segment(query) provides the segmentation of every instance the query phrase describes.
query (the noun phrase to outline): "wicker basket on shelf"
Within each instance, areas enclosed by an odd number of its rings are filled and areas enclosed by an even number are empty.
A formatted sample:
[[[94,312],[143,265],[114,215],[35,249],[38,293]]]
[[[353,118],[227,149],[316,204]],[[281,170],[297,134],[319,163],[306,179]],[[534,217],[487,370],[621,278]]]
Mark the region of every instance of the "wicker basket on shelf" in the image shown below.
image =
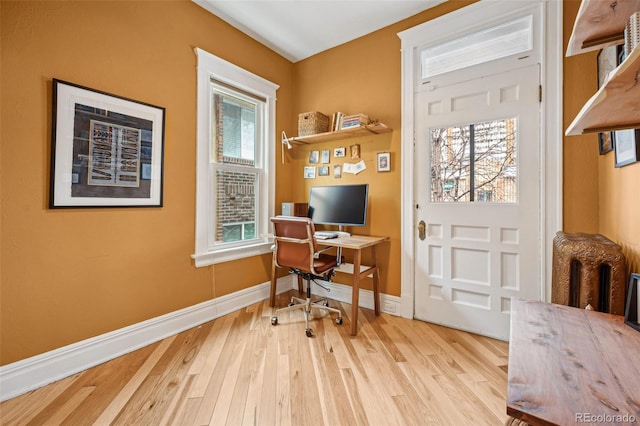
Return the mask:
[[[319,112],[315,111],[316,112],[308,112],[299,114],[298,123],[298,136],[306,136],[321,133],[327,132],[329,127],[329,117]]]

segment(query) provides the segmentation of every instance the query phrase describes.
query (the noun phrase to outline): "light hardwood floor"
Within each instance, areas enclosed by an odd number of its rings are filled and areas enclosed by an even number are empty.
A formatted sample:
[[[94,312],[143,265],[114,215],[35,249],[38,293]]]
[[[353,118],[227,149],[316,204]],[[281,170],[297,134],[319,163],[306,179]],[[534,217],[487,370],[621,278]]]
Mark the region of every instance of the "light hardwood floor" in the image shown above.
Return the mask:
[[[343,310],[344,325],[335,325],[334,316],[312,321],[315,337],[306,338],[302,313],[298,311],[281,315],[277,326],[270,325],[271,310],[266,300],[101,365],[0,404],[0,425],[86,424],[147,425],[409,425],[503,425],[507,417],[505,412],[508,343],[426,323],[383,314],[377,317],[368,309],[360,309],[358,336],[350,337],[350,305],[330,302]],[[278,296],[278,306],[284,306],[292,293]]]

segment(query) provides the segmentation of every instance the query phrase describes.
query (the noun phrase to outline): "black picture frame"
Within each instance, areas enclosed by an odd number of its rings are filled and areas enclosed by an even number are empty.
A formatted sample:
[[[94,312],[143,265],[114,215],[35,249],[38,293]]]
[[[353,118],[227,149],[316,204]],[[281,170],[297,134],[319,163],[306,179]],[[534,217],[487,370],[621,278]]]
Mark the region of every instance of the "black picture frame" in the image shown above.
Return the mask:
[[[163,207],[163,181],[165,108],[115,95],[57,79],[52,79],[52,124],[49,208]]]
[[[599,155],[603,155],[614,150],[615,138],[615,132],[611,131],[609,132],[602,132],[598,134],[599,138]]]
[[[640,144],[637,143],[640,139],[640,129],[626,129],[624,130],[618,130],[614,132],[615,134],[613,138],[615,155],[615,167],[623,167],[640,161]]]
[[[638,331],[640,331],[640,318],[638,317],[638,313],[640,302],[640,291],[638,287],[640,279],[640,274],[632,273],[630,280],[625,307],[624,320],[626,324]]]

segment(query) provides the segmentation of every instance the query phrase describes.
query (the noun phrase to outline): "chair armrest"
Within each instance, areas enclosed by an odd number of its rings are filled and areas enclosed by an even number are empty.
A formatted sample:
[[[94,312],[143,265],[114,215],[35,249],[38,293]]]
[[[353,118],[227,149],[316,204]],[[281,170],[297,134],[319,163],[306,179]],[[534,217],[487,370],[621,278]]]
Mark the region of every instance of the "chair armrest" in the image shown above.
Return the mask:
[[[333,246],[325,246],[325,248],[317,250],[315,253],[315,254],[319,254],[331,249],[335,247]]]
[[[273,239],[280,241],[293,243],[300,244],[307,244],[309,243],[309,239],[301,239],[286,237],[276,237]]]

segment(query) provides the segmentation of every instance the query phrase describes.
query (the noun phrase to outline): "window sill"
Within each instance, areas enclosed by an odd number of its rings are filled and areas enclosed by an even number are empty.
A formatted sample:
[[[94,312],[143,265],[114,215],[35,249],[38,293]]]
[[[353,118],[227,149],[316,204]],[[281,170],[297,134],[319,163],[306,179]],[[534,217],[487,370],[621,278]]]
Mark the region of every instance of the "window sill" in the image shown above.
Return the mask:
[[[272,252],[272,248],[273,243],[268,241],[261,241],[251,245],[231,248],[194,254],[190,256],[195,260],[195,267],[203,267],[225,262],[251,257],[257,256]]]

